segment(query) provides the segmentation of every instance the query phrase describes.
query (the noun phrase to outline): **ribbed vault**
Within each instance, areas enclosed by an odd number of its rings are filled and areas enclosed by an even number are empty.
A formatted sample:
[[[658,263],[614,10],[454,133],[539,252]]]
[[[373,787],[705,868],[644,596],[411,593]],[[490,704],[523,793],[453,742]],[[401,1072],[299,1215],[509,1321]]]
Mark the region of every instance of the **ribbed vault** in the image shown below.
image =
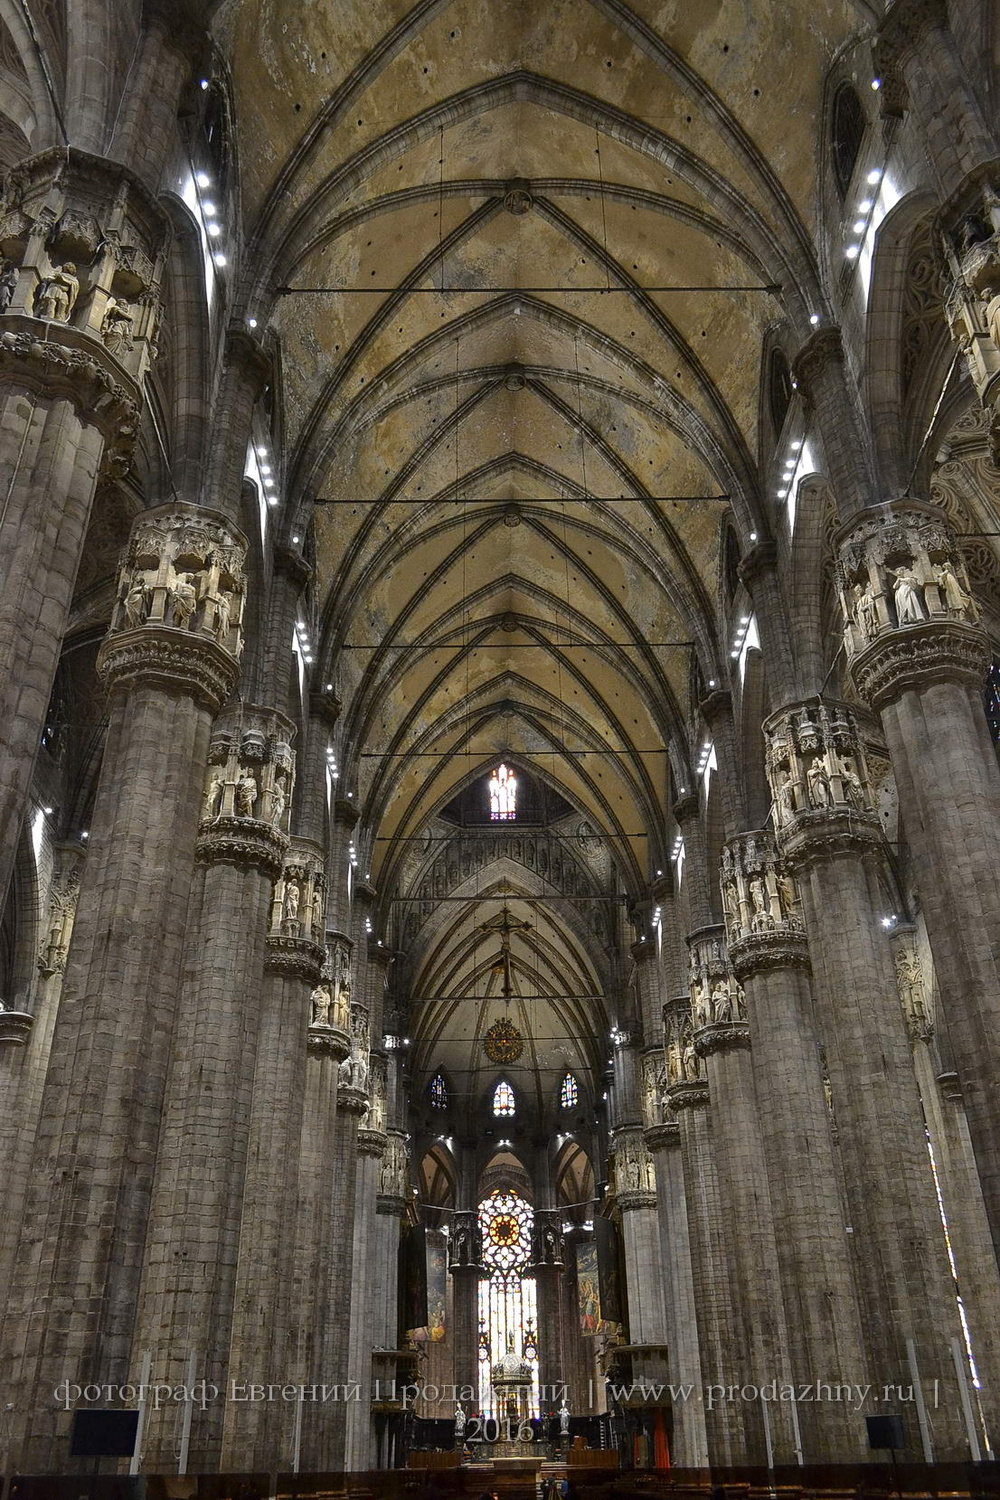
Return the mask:
[[[730,626],[720,585],[727,525],[743,551],[770,528],[764,502],[770,456],[760,452],[761,355],[776,328],[791,326],[800,341],[821,298],[810,244],[819,192],[816,140],[829,64],[859,25],[858,7],[833,0],[822,11],[759,7],[751,25],[737,0],[678,6],[651,1],[383,0],[375,5],[222,4],[216,29],[231,64],[241,136],[241,191],[254,254],[243,310],[279,333],[288,532],[310,529],[316,572],[312,621],[318,669],[342,703],[335,744],[340,777],[360,807],[359,850],[388,917],[395,899],[420,891],[411,852],[458,790],[506,754],[548,780],[606,845],[612,894],[637,896],[667,863],[673,766],[688,770],[697,752],[696,694],[723,672]],[[467,1095],[482,1085],[479,1030],[485,1011],[449,997],[482,989],[481,899],[427,922],[408,952],[410,990],[425,997],[415,1061],[454,1068]],[[527,889],[516,873],[495,868],[478,873],[476,895],[495,888],[533,925],[529,969],[550,993],[604,995],[582,1012],[552,1000],[532,1020],[536,1033],[588,1038],[569,1059],[595,1085],[613,1002],[597,948],[588,953],[557,903],[517,904]],[[539,1105],[547,1074],[536,1056],[533,1089]]]

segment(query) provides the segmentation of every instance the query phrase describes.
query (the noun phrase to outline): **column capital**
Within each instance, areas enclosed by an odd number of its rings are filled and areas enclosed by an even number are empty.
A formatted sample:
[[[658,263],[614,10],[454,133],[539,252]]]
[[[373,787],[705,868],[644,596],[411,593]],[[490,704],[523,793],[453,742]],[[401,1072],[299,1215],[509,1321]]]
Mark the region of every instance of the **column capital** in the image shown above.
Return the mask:
[[[310,1055],[331,1057],[338,1062],[342,1062],[349,1056],[351,1049],[350,1033],[327,1022],[316,1021],[315,999],[312,1003],[313,1020],[307,1029],[307,1049]],[[300,974],[295,977],[306,977]]]
[[[756,542],[745,554],[739,563],[737,571],[740,579],[752,596],[754,583],[764,574],[773,572],[777,563],[778,552],[776,543],[770,540]]]
[[[767,743],[766,766],[773,799],[773,813],[778,850],[790,868],[848,853],[866,853],[878,846],[882,834],[870,781],[865,746],[855,710],[837,700],[813,700],[788,706],[771,715],[762,725]]]
[[[338,720],[342,706],[341,701],[332,690],[320,689],[311,689],[309,693],[309,707],[310,715],[324,723],[329,727],[333,727]]]
[[[30,1013],[7,1009],[0,1006],[0,1046],[21,1046],[26,1044],[30,1036],[34,1022],[34,1016]]]
[[[703,1062],[694,1044],[694,1027],[690,995],[683,995],[665,1002],[663,1009],[666,1061],[666,1091],[664,1096],[667,1106],[672,1109],[677,1107],[674,1096],[680,1086],[695,1085],[706,1088]]]
[[[612,1183],[611,1191],[619,1208],[624,1211],[653,1207],[656,1202],[656,1189],[654,1169],[641,1127],[625,1127],[615,1132],[609,1157]]]
[[[699,1081],[692,1080],[678,1081],[670,1086],[667,1097],[671,1108],[675,1113],[686,1109],[692,1109],[706,1107],[710,1104],[710,1093],[707,1080],[703,1079]]]
[[[732,694],[729,689],[715,688],[699,701],[698,707],[706,723],[711,727],[719,718],[732,713]]]
[[[725,927],[720,924],[699,929],[688,936],[693,1046],[698,1057],[703,1058],[716,1052],[749,1046],[749,1029],[746,1023],[745,995],[731,968],[726,944]]]
[[[357,1147],[359,1154],[379,1160],[383,1157],[387,1146],[387,1138],[383,1132],[363,1127],[358,1130]]]
[[[109,630],[98,656],[98,672],[112,689],[126,690],[149,681],[165,691],[192,696],[217,712],[236,684],[242,643],[242,619],[246,590],[244,567],[247,545],[244,535],[222,514],[176,501],[143,513],[136,519],[124,556],[117,598]]]
[[[726,922],[729,960],[735,975],[740,981],[753,974],[780,968],[809,967],[808,948],[798,892],[792,875],[781,860],[773,834],[768,830],[757,830],[739,835],[722,847],[721,886]]]
[[[326,889],[325,862],[321,848],[312,841],[294,838],[289,840],[282,866],[277,873],[270,914],[270,936],[304,941],[318,953],[321,967],[326,961],[325,932],[325,911]]]
[[[326,950],[307,939],[271,934],[266,938],[265,959],[265,971],[284,977],[295,978],[314,985],[318,983]]]
[[[813,402],[816,383],[832,368],[843,365],[845,356],[841,330],[837,325],[829,324],[818,328],[800,349],[793,361],[793,375],[806,402]]]
[[[700,804],[697,789],[687,791],[679,796],[673,804],[673,814],[681,826],[686,822],[698,817],[700,812]]]
[[[644,1131],[644,1138],[651,1153],[673,1149],[680,1145],[680,1125],[675,1119],[660,1124],[648,1127]]]
[[[907,498],[857,512],[838,531],[837,581],[845,623],[844,641],[849,668],[859,695],[878,711],[905,693],[941,681],[959,681],[981,688],[991,655],[989,639],[979,625],[979,612],[953,531],[940,508]]]
[[[360,810],[353,800],[343,796],[338,796],[334,798],[332,810],[334,820],[342,825],[349,831],[355,827],[360,817]]]
[[[929,32],[934,29],[948,29],[948,14],[946,0],[894,0],[880,21],[876,36],[875,52],[881,76],[900,63],[922,44]]]
[[[109,441],[121,445],[118,457],[124,461],[133,446],[143,378],[156,351],[161,279],[171,236],[171,223],[161,204],[137,175],[120,163],[73,148],[54,147],[18,163],[6,176],[0,236],[6,258],[0,266],[0,378],[24,379],[30,388],[62,390],[77,402],[84,416],[105,428]]]
[[[337,1099],[337,1109],[340,1113],[356,1115],[360,1117],[366,1114],[370,1106],[370,1101],[366,1090],[347,1085],[341,1084],[338,1090]]]
[[[226,862],[256,866],[275,878],[281,873],[289,841],[284,829],[294,776],[294,755],[291,744],[296,732],[293,722],[275,709],[240,702],[225,709],[215,724],[210,745],[202,814],[195,855],[201,863]]]
[[[273,555],[275,574],[286,578],[300,590],[304,589],[313,575],[313,569],[301,552],[289,545],[275,544]]]

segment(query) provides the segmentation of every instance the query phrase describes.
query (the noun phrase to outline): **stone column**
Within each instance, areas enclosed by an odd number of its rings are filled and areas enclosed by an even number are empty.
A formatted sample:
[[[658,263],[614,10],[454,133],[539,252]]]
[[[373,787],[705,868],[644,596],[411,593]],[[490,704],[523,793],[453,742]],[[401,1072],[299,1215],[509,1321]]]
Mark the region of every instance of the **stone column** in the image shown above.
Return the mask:
[[[9,295],[0,315],[0,539],[3,570],[0,580],[0,902],[6,893],[99,475],[124,472],[135,444],[144,378],[154,345],[162,264],[169,232],[168,219],[154,197],[126,168],[70,148],[55,148],[20,163],[4,179],[4,294]]]
[[[324,927],[325,880],[323,850],[306,840],[292,839],[273,896],[265,953],[256,1067],[254,1078],[229,1360],[229,1379],[242,1382],[267,1378],[289,1384],[298,1374],[291,1324],[294,1289],[295,1235],[288,1230],[295,1222],[298,1194],[299,1148],[302,1134],[307,1065],[306,1039],[310,1026],[330,1028],[332,1004],[329,984],[320,981],[326,953],[321,941]],[[290,1466],[288,1419],[281,1403],[230,1402],[225,1411],[222,1471],[271,1470]],[[286,918],[288,893],[294,886],[299,890],[298,917]],[[268,1375],[258,1369],[265,1349]]]
[[[312,998],[312,1016],[308,1030],[301,1138],[298,1148],[298,1199],[293,1236],[295,1248],[289,1333],[295,1359],[295,1379],[306,1385],[331,1384],[334,1377],[325,1363],[330,1345],[334,1283],[337,1272],[331,1253],[335,1230],[334,1217],[337,1201],[339,1071],[351,1051],[349,1006],[345,999],[345,985],[349,995],[349,949],[345,948],[324,966],[323,977]],[[303,1404],[300,1445],[300,1470],[329,1469],[329,1451],[333,1422],[331,1406]],[[293,1416],[285,1419],[284,1446],[290,1460],[295,1446]],[[355,1103],[354,1095],[345,1100],[345,1108]],[[363,1096],[355,1102],[363,1109]]]
[[[534,1277],[536,1285],[537,1319],[537,1340],[542,1410],[557,1409],[559,1403],[554,1398],[556,1387],[566,1380],[567,1367],[564,1349],[562,1310],[562,1287],[565,1270],[560,1210],[544,1208],[535,1211],[531,1262],[525,1273]]]
[[[712,1103],[711,1122],[724,1225],[729,1238],[730,1261],[735,1270],[738,1319],[728,1330],[726,1358],[734,1382],[752,1385],[786,1381],[789,1375],[787,1331],[780,1292],[775,1231],[756,1099],[744,994],[729,965],[724,927],[712,925],[688,936],[695,1052],[704,1059]],[[770,1441],[776,1463],[795,1462],[794,1432],[787,1403],[778,1403],[770,1411]],[[766,1463],[768,1449],[761,1406],[750,1403],[743,1414],[749,1462]]]
[[[215,728],[203,779],[202,818],[196,848],[200,877],[195,897],[201,908],[192,928],[160,1136],[140,1297],[135,1353],[150,1350],[158,1377],[174,1386],[184,1384],[192,1355],[198,1377],[225,1389],[229,1378],[229,1354],[255,1070],[263,1011],[261,996],[265,941],[275,879],[281,875],[288,841],[284,828],[293,777],[292,723],[274,710],[239,703],[223,712]],[[195,1473],[219,1469],[226,1403],[218,1402],[191,1411],[189,1465]],[[153,1472],[169,1471],[179,1441],[185,1408],[172,1402],[147,1415],[145,1457]],[[284,883],[284,930],[296,935],[308,929],[309,909],[302,904],[303,889],[294,881]],[[242,1369],[232,1378],[264,1379]],[[238,1352],[259,1361],[260,1354],[238,1346]]]
[[[667,1106],[678,1119],[701,1365],[701,1384],[732,1385],[731,1331],[737,1322],[735,1270],[731,1265],[723,1229],[719,1186],[709,1124],[709,1091],[704,1062],[696,1049],[690,995],[667,1001],[664,1007],[664,1025],[667,1042]],[[710,1462],[721,1465],[737,1465],[747,1460],[742,1406],[735,1402],[721,1402],[704,1412]]]
[[[950,1061],[944,1062],[939,1054],[932,977],[926,943],[911,923],[896,923],[890,932],[899,996],[913,1052],[914,1065],[933,1156],[955,1274],[965,1310],[979,1381],[978,1397],[995,1452],[1000,1438],[1000,1412],[998,1408],[1000,1352],[1000,1273],[993,1250],[980,1180],[970,1139],[961,1088]],[[950,1051],[948,1040],[944,1035],[941,1046]]]
[[[840,532],[839,582],[845,613],[845,642],[851,674],[861,696],[880,714],[893,764],[904,823],[939,982],[941,1008],[960,1081],[996,1252],[1000,1256],[1000,773],[980,698],[992,648],[978,620],[959,549],[940,509],[902,500],[856,514]]]
[[[844,704],[818,700],[782,709],[765,722],[768,774],[772,789],[778,848],[800,891],[814,979],[815,1016],[827,1063],[845,1179],[870,1366],[876,1387],[908,1387],[918,1379],[924,1391],[936,1391],[938,1405],[926,1404],[923,1439],[916,1404],[899,1407],[907,1423],[907,1451],[918,1457],[927,1446],[935,1460],[967,1456],[951,1346],[959,1323],[927,1152],[920,1102],[898,999],[889,948],[879,921],[880,898],[877,867],[882,842],[863,739],[855,713]]]
[[[486,1274],[482,1261],[482,1240],[477,1210],[457,1210],[452,1219],[452,1231],[449,1244],[449,1270],[453,1280],[453,1314],[454,1382],[459,1389],[468,1388],[478,1392],[479,1382],[478,1359],[478,1283]],[[477,1403],[462,1402],[467,1416],[478,1407]]]
[[[400,1348],[401,1339],[398,1315],[398,1281],[401,1229],[410,1197],[409,1138],[400,1129],[389,1128],[379,1167],[376,1201],[371,1337],[374,1381],[381,1382],[377,1393],[373,1393],[375,1435],[379,1438],[369,1467],[385,1467],[385,1446],[394,1421],[398,1422],[399,1404],[394,1398],[393,1380],[401,1377],[396,1360],[382,1355]]]
[[[977,166],[995,161],[998,154],[997,139],[981,112],[949,28],[947,0],[893,0],[879,25],[874,56],[882,79],[883,113],[901,114],[905,107],[915,116],[927,156],[936,177],[940,195],[945,201]]]
[[[111,717],[88,848],[87,879],[81,889],[45,1089],[24,1227],[4,1333],[6,1369],[14,1372],[17,1415],[15,1457],[23,1473],[50,1470],[63,1464],[70,1414],[58,1414],[51,1392],[61,1378],[124,1384],[139,1373],[130,1360],[140,1271],[183,965],[196,838],[212,719],[237,680],[245,542],[224,517],[188,506],[170,505],[143,514],[136,523],[126,555],[118,604],[97,667],[111,691]]]
[[[381,1129],[370,1127],[374,1108],[366,1118],[357,1136],[358,1159],[354,1213],[354,1232],[351,1256],[353,1267],[349,1313],[348,1381],[352,1394],[346,1410],[345,1471],[358,1474],[372,1465],[371,1404],[373,1363],[378,1224],[376,1197],[381,1162],[387,1147],[386,1136]]]
[[[672,1111],[662,1108],[663,1122],[646,1126],[643,1134],[654,1164],[662,1262],[664,1270],[665,1324],[671,1383],[691,1387],[691,1400],[680,1400],[673,1404],[671,1464],[683,1468],[706,1467],[709,1461],[704,1403],[696,1398],[701,1386],[701,1366],[690,1239],[681,1154],[681,1128]],[[663,1087],[656,1096],[663,1100],[667,1083],[664,1072]]]
[[[10,1009],[0,1012],[0,1200],[8,1206],[0,1225],[0,1286],[9,1287],[23,1216],[29,1174],[50,1051],[86,855],[85,843],[56,843],[48,897],[48,912],[37,962],[40,977],[31,1013]]]
[[[828,1375],[864,1387],[870,1377],[845,1225],[848,1217],[839,1190],[819,1046],[813,1024],[808,951],[799,898],[793,878],[780,862],[772,834],[757,830],[732,839],[723,850],[722,883],[730,965],[745,994],[758,1116],[773,1215],[791,1373],[797,1387]],[[797,1413],[805,1463],[860,1461],[868,1453],[863,1426],[847,1404],[827,1401],[800,1404]]]
[[[666,1377],[666,1342],[663,1271],[661,1263],[653,1165],[639,1125],[633,1125],[616,1130],[612,1148],[612,1174],[614,1198],[620,1217],[627,1293],[629,1344],[648,1346],[644,1352],[633,1354],[633,1379],[663,1381]]]

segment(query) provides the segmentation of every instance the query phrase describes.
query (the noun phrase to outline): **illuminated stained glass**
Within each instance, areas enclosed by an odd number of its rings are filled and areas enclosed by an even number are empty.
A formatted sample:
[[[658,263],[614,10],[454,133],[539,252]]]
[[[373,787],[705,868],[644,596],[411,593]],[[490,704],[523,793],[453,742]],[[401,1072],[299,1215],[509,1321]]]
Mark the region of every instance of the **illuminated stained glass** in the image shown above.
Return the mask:
[[[514,771],[501,763],[492,773],[488,785],[491,820],[497,821],[512,820],[516,818],[516,801],[517,781]]]
[[[432,1080],[429,1088],[430,1100],[432,1107],[440,1109],[446,1109],[448,1102],[448,1091],[443,1077],[439,1071]]]
[[[531,1257],[533,1209],[517,1192],[497,1190],[479,1204],[479,1219],[483,1244],[483,1262],[490,1276],[479,1283],[479,1376],[480,1410],[485,1417],[502,1417],[506,1414],[498,1409],[492,1386],[491,1366],[511,1349],[528,1367],[524,1383],[530,1390],[528,1415],[539,1416],[536,1286],[534,1280],[522,1277]]]
[[[493,1097],[493,1115],[499,1117],[512,1117],[515,1112],[515,1096],[511,1085],[505,1081],[501,1081],[496,1087]]]
[[[986,715],[994,745],[1000,745],[1000,662],[994,660],[987,675],[984,690],[984,700]]]
[[[578,1103],[579,1093],[577,1082],[571,1073],[567,1073],[562,1081],[560,1101],[562,1108],[567,1109],[575,1107]]]

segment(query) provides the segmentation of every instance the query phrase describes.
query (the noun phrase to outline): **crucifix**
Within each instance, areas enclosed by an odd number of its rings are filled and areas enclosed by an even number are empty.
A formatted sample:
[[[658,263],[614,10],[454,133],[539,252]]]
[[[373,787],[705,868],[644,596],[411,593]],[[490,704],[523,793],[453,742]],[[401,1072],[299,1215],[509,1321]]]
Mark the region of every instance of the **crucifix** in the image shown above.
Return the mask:
[[[504,999],[511,999],[514,994],[511,967],[511,934],[517,931],[529,931],[532,924],[513,919],[505,903],[501,914],[480,925],[483,932],[498,932],[500,939],[500,949],[491,967],[493,973],[502,976],[501,993]]]

